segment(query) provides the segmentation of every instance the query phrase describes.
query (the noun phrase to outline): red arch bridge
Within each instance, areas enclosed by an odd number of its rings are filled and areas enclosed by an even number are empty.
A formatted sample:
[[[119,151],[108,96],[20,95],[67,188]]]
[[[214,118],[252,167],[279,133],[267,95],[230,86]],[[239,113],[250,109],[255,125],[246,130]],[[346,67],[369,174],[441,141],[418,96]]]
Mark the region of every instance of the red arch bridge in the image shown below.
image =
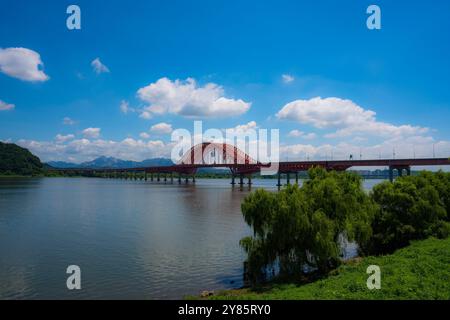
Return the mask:
[[[244,185],[244,178],[248,178],[248,185],[252,183],[252,175],[260,173],[262,169],[267,169],[271,167],[271,163],[260,163],[236,147],[228,144],[218,143],[203,143],[193,147],[185,153],[178,163],[170,166],[158,166],[135,168],[106,168],[98,169],[82,168],[56,169],[55,171],[66,173],[101,174],[114,178],[137,179],[137,174],[140,174],[141,179],[149,180],[165,181],[169,178],[173,182],[176,177],[181,184],[182,178],[187,182],[190,177],[194,183],[197,171],[201,168],[228,168],[231,173],[232,185],[236,184],[236,177],[240,185]],[[411,166],[443,166],[450,165],[450,158],[422,158],[420,159],[388,159],[366,160],[342,160],[320,161],[294,161],[278,162],[275,167],[278,178],[278,186],[281,186],[281,174],[285,175],[288,185],[293,174],[297,183],[299,173],[314,167],[321,167],[329,170],[344,171],[352,167],[388,167],[390,180],[394,180],[394,171],[398,171],[396,176],[411,175]]]

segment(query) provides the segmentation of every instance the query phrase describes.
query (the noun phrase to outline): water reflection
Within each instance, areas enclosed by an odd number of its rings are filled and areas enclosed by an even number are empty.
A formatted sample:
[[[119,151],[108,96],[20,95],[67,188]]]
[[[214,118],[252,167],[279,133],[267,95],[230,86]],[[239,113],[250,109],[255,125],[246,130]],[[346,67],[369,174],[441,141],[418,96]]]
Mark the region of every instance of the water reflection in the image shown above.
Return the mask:
[[[68,178],[44,178],[40,179],[0,179],[0,298],[106,298],[145,299],[180,298],[188,294],[197,294],[203,290],[215,290],[240,286],[242,282],[244,252],[239,246],[239,239],[251,233],[243,220],[240,209],[241,201],[250,192],[247,184],[241,192],[239,186],[231,187],[229,180],[197,180],[196,184],[183,182],[179,185],[177,179],[173,183],[98,179]],[[66,267],[71,264],[80,265],[82,272],[82,291],[68,291],[66,287]],[[251,190],[258,188],[276,189],[275,180],[254,180]]]

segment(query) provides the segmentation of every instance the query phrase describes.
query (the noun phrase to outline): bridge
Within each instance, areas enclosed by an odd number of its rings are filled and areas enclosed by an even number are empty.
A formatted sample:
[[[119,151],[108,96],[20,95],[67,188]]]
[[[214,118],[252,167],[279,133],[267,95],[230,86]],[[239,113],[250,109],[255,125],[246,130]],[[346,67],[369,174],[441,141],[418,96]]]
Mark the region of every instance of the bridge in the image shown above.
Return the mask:
[[[154,181],[169,180],[173,183],[175,174],[180,184],[183,179],[188,182],[190,177],[194,183],[197,171],[202,168],[228,168],[231,173],[231,184],[235,185],[238,177],[240,186],[244,185],[244,179],[248,178],[248,184],[252,185],[252,175],[260,173],[262,169],[270,168],[273,163],[260,163],[235,146],[228,144],[207,142],[195,146],[185,153],[177,164],[169,166],[163,166],[132,168],[111,168],[99,169],[87,168],[55,169],[59,172],[80,172],[90,174],[103,174],[112,178],[137,179],[138,173],[142,179]],[[390,181],[394,180],[394,172],[397,171],[397,176],[411,175],[411,166],[445,166],[450,165],[450,158],[423,158],[419,159],[388,159],[366,160],[341,160],[319,161],[294,161],[278,162],[277,176],[278,180],[277,186],[281,186],[281,174],[286,175],[287,184],[290,184],[291,175],[295,176],[296,183],[298,183],[299,173],[315,167],[321,167],[327,170],[344,171],[352,167],[388,167]]]

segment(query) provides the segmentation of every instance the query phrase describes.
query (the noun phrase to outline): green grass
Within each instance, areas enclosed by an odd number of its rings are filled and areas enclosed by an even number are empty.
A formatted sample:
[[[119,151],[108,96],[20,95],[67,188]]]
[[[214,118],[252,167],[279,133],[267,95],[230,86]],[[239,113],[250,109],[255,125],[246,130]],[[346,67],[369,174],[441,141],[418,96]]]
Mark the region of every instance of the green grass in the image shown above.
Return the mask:
[[[347,262],[339,268],[335,274],[328,277],[306,285],[285,284],[273,284],[257,292],[247,289],[232,290],[220,292],[210,299],[267,299],[274,300],[281,299],[285,300],[336,299],[440,299],[450,300],[450,239],[443,240],[431,239],[414,242],[408,247],[399,250],[391,255],[358,259]],[[381,290],[369,290],[365,284],[369,276],[366,272],[368,265],[378,265],[381,269]]]

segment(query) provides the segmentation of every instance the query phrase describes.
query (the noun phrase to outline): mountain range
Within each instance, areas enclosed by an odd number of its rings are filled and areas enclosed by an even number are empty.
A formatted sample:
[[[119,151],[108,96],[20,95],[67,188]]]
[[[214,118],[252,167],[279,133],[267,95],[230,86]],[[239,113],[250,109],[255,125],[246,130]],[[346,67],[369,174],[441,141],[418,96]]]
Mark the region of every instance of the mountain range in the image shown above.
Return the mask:
[[[52,161],[45,163],[54,168],[66,169],[71,168],[99,168],[112,168],[116,169],[127,168],[148,167],[159,166],[170,166],[174,164],[170,159],[162,158],[158,158],[148,159],[140,162],[128,160],[123,160],[112,157],[107,157],[103,156],[90,161],[79,163],[75,163],[60,161]]]

